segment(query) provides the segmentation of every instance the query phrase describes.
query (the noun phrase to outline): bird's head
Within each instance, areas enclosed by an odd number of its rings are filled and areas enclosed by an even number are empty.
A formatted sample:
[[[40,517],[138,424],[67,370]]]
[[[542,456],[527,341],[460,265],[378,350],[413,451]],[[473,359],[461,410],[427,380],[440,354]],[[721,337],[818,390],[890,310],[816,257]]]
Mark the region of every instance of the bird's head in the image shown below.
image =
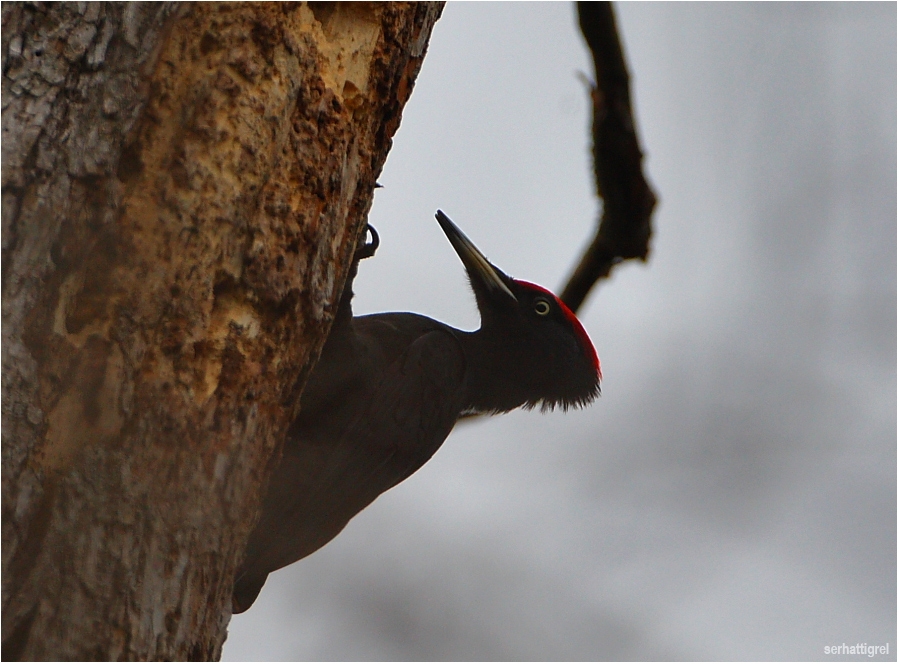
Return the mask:
[[[479,378],[484,384],[480,400],[482,409],[502,411],[522,405],[529,408],[539,405],[544,409],[578,407],[591,402],[599,395],[601,375],[600,362],[590,338],[573,312],[550,291],[538,285],[511,278],[493,265],[445,214],[438,210],[436,218],[465,266],[481,314],[481,328],[475,335],[475,349],[482,363],[489,366],[489,376],[486,372]]]

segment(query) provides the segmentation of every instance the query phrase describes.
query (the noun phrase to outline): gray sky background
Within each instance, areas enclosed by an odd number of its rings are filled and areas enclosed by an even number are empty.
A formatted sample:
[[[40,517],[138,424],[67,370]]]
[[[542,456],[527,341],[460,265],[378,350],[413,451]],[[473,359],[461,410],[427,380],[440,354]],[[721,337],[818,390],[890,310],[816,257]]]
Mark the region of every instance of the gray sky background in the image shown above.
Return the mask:
[[[896,648],[896,4],[627,4],[617,5],[649,176],[660,197],[650,263],[622,267],[590,297],[580,315],[603,361],[603,397],[587,410],[565,414],[518,413],[459,426],[429,464],[358,516],[335,541],[305,560],[272,575],[253,609],[232,619],[225,659],[826,659],[823,646],[864,642]],[[590,172],[588,99],[575,71],[593,72],[570,3],[450,3],[434,31],[427,56],[384,171],[370,219],[382,237],[378,256],[362,265],[357,283],[356,313],[413,310],[470,330],[479,323],[462,267],[432,216],[440,206],[498,266],[514,276],[558,289],[591,234],[597,209]]]

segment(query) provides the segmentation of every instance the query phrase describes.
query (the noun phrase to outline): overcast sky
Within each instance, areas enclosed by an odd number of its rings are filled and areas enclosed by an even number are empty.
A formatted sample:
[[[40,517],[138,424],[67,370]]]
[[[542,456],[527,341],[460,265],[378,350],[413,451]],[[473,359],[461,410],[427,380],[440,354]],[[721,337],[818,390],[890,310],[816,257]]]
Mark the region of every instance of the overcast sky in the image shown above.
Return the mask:
[[[896,4],[637,4],[617,4],[648,174],[659,196],[650,262],[623,266],[588,299],[580,315],[604,364],[603,398],[586,410],[564,414],[520,413],[459,425],[430,463],[355,518],[336,540],[305,560],[272,575],[252,610],[232,620],[224,659],[828,659],[823,646],[864,642],[896,648]],[[362,264],[357,282],[356,314],[408,309],[472,330],[479,321],[461,264],[432,217],[439,206],[506,272],[557,290],[592,233],[597,207],[590,171],[588,101],[575,72],[593,72],[570,3],[449,3],[434,30],[427,56],[380,181],[370,219],[382,238],[377,257]]]

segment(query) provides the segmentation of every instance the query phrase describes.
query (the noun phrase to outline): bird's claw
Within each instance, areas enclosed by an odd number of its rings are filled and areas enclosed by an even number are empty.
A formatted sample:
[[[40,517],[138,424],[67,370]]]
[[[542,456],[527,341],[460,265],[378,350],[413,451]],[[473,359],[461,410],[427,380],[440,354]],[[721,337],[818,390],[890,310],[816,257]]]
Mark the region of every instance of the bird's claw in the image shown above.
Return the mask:
[[[369,224],[366,224],[366,231],[370,232],[372,240],[370,243],[366,243],[357,249],[354,256],[354,261],[362,260],[373,256],[378,248],[380,243],[379,235],[373,226]]]

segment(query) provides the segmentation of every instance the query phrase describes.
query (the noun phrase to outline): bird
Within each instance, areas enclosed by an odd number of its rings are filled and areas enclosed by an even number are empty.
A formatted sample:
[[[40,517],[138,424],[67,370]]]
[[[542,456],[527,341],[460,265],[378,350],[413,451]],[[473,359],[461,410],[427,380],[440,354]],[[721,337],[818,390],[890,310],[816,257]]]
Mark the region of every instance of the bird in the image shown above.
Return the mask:
[[[419,314],[402,312],[352,316],[352,286],[361,260],[373,256],[380,242],[376,230],[367,225],[373,239],[356,250],[329,336],[301,394],[298,416],[288,429],[280,461],[273,469],[254,530],[249,537],[243,560],[236,573],[231,613],[242,613],[254,603],[269,574],[311,554],[335,538],[348,522],[381,494],[408,478],[432,457],[461,417],[477,414],[499,414],[518,408],[564,409],[585,406],[600,396],[601,364],[589,336],[573,312],[548,289],[509,276],[493,265],[440,209],[435,217],[465,267],[481,318],[480,329],[469,333]]]

